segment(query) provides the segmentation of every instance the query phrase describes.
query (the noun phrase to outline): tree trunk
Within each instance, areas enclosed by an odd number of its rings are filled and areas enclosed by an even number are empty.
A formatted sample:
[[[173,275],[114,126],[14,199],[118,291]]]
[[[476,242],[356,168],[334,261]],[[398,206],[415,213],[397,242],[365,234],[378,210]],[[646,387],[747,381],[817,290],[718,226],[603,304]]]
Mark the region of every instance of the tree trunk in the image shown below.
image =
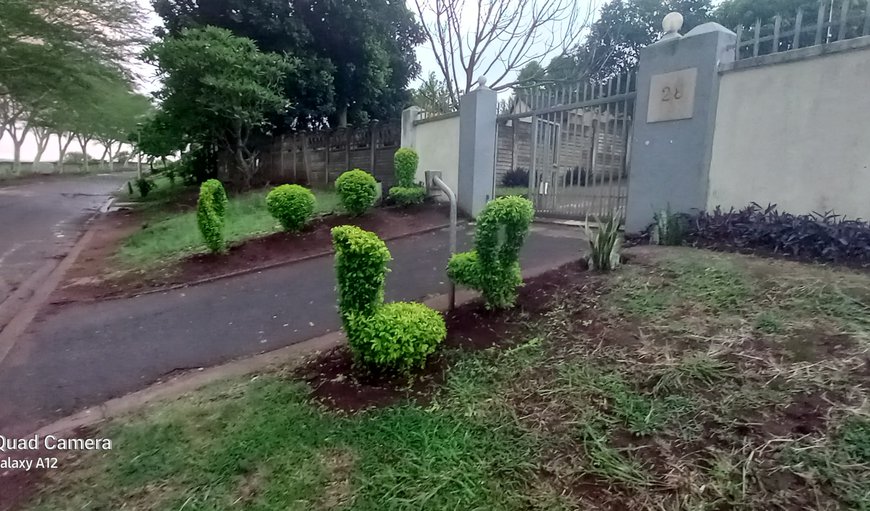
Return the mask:
[[[77,136],[83,155],[83,169],[85,173],[89,172],[89,162],[90,158],[87,149],[88,145],[90,141],[90,138],[82,138],[79,136]]]
[[[58,147],[59,153],[57,163],[58,169],[58,173],[62,173],[64,169],[64,160],[69,147],[71,145],[73,138],[72,134],[67,137],[66,142],[63,141],[63,133],[57,133],[58,141]]]

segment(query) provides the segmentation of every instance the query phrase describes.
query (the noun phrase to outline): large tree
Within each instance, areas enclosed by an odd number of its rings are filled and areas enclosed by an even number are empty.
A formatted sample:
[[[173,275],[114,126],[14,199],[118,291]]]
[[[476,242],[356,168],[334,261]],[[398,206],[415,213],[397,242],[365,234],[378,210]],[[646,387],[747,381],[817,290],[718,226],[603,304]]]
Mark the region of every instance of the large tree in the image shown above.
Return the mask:
[[[506,88],[514,84],[514,75],[531,62],[538,61],[553,53],[563,53],[576,44],[590,18],[589,3],[575,0],[494,0],[471,2],[460,0],[414,0],[414,5],[421,20],[430,49],[438,65],[440,77],[445,83],[453,106],[457,108],[460,95],[470,90],[479,77],[487,77],[489,87],[497,90]]]
[[[280,129],[321,125],[326,119],[333,126],[379,118],[397,117],[411,99],[407,86],[419,71],[413,48],[423,40],[420,29],[403,2],[384,0],[359,0],[351,2],[339,0],[214,0],[207,2],[184,0],[152,0],[156,11],[164,21],[165,27],[158,30],[158,36],[178,34],[182,29],[209,25],[226,28],[235,34],[250,38],[264,51],[291,54],[298,58],[298,65],[286,73],[283,81],[285,96],[293,99],[294,104],[285,117],[275,121]]]
[[[666,14],[673,11],[681,13],[684,17],[683,32],[688,31],[698,25],[711,20],[712,0],[611,0],[601,8],[599,17],[592,25],[589,33],[583,43],[579,45],[568,55],[553,59],[548,67],[549,77],[555,80],[578,80],[586,78],[600,80],[633,70],[637,65],[640,49],[654,42],[661,32],[661,22]]]
[[[206,146],[214,146],[233,158],[234,176],[244,188],[249,186],[256,170],[255,160],[257,155],[250,138],[269,125],[269,116],[282,113],[289,104],[282,94],[282,81],[297,63],[294,59],[272,53],[262,53],[251,39],[237,36],[228,30],[214,27],[186,29],[176,36],[170,36],[150,47],[144,57],[156,66],[163,85],[156,95],[166,116],[162,121],[169,123],[188,140]]]

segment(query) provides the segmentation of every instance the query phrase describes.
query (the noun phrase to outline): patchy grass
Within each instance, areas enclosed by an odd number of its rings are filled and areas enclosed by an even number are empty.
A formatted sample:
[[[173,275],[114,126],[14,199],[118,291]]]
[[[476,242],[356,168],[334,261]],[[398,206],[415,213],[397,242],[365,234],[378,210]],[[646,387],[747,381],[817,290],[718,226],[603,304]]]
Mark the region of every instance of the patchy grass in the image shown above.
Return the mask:
[[[518,196],[527,197],[529,193],[529,190],[527,186],[515,186],[509,187],[501,186],[497,186],[495,192],[496,197],[507,196]]]
[[[343,509],[366,510],[472,509],[503,510],[616,509],[651,510],[787,509],[870,509],[870,423],[867,317],[869,275],[798,264],[675,248],[649,250],[616,274],[591,276],[568,272],[552,277],[546,303],[516,312],[502,346],[477,351],[453,348],[445,353],[444,382],[424,399],[348,414],[334,410],[289,372],[277,372],[219,385],[168,404],[153,405],[139,415],[115,421],[102,432],[116,441],[112,452],[85,454],[53,478],[28,509]]]
[[[153,182],[155,186],[145,198],[141,196],[135,184],[136,180],[135,175],[130,179],[129,183],[133,190],[132,195],[127,184],[115,194],[119,202],[132,203],[136,203],[138,208],[149,210],[168,206],[184,195],[193,195],[197,192],[197,187],[184,184],[183,179],[177,178],[173,183],[166,175],[155,175],[153,176],[148,176]]]
[[[195,209],[191,209],[187,211],[157,216],[142,229],[128,238],[119,249],[115,259],[125,268],[143,268],[152,267],[168,260],[176,259],[206,250],[197,226]],[[227,207],[225,232],[227,241],[231,243],[280,231],[280,226],[267,210],[265,203],[265,190],[256,190],[247,193],[231,197]],[[335,212],[339,206],[338,196],[334,191],[314,190],[316,201],[315,216]]]

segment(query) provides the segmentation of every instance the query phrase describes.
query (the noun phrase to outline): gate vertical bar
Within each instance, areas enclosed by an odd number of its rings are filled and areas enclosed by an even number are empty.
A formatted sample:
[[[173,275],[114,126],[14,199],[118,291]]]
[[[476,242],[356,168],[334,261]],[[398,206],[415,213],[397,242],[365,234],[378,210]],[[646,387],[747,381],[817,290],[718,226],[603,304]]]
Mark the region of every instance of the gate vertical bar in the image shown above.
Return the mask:
[[[841,0],[840,19],[839,23],[837,40],[839,41],[845,38],[847,34],[847,29],[849,9],[851,0]]]
[[[801,37],[803,16],[803,9],[804,8],[800,7],[797,12],[795,23],[795,33],[793,38],[792,47],[791,49],[799,49]]]

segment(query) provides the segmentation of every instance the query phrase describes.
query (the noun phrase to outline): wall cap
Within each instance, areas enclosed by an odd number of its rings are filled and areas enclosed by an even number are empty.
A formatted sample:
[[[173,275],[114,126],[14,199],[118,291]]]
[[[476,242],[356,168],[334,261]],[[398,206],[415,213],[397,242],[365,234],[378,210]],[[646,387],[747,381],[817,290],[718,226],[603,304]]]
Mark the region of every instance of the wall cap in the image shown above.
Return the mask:
[[[720,64],[719,69],[720,73],[743,70],[770,65],[789,63],[833,54],[866,49],[870,48],[870,35],[841,41],[765,55]]]

